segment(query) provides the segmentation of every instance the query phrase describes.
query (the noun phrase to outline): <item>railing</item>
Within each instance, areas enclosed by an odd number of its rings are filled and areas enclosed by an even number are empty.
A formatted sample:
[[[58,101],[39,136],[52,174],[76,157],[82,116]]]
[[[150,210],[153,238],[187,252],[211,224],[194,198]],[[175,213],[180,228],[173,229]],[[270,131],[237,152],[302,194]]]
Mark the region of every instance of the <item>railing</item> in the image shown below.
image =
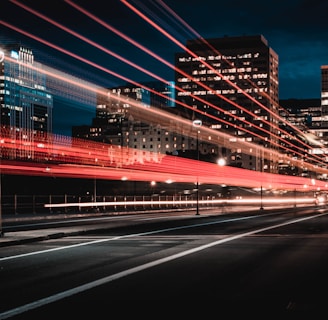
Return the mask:
[[[158,195],[136,196],[97,196],[95,200],[91,195],[80,196],[70,195],[15,195],[2,195],[2,214],[15,214],[34,213],[38,214],[61,213],[98,212],[110,212],[114,213],[150,210],[181,209],[192,209],[198,206],[201,208],[228,208],[238,206],[242,208],[256,207],[260,208],[271,207],[295,207],[299,205],[316,205],[316,199],[310,196],[298,197],[280,197],[256,198],[246,198],[228,199],[209,196],[200,196],[198,202],[195,195]]]
[[[95,202],[92,196],[88,195],[84,196],[66,195],[6,195],[2,196],[2,213],[7,214],[34,213],[51,213],[55,212],[59,213],[78,212],[85,212],[106,211],[119,212],[126,211],[177,208],[191,208],[195,205],[192,202],[196,200],[190,196],[163,196],[159,195],[153,196],[97,196]],[[185,204],[180,204],[182,200]],[[107,205],[102,205],[102,203],[107,203]],[[86,202],[90,205],[85,206]],[[60,207],[56,207],[59,203]],[[81,206],[78,205],[80,202]]]

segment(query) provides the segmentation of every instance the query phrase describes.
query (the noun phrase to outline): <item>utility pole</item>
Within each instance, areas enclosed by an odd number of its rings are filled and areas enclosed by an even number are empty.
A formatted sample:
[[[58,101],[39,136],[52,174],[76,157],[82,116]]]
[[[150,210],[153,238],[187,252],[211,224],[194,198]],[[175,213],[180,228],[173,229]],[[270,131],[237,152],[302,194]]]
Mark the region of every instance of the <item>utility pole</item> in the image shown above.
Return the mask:
[[[197,159],[199,162],[199,130],[198,128],[202,126],[202,121],[198,119],[197,119],[193,121],[193,125],[197,130],[196,143]],[[199,215],[199,176],[197,172],[196,191],[196,215]]]

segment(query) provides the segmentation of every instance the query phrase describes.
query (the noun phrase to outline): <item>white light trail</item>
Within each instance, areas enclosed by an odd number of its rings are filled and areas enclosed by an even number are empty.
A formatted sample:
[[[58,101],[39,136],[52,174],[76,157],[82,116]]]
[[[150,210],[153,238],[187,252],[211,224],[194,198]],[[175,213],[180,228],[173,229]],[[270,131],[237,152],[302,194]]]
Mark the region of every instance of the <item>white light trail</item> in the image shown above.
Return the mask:
[[[145,200],[141,201],[110,201],[88,202],[62,203],[45,204],[44,206],[47,208],[72,207],[91,207],[114,206],[146,206],[175,205],[180,205],[184,206],[191,205],[195,205],[197,202],[197,200]],[[262,203],[265,204],[308,204],[314,203],[316,202],[315,198],[307,197],[298,197],[296,198],[267,198],[259,199],[261,198],[238,199],[205,199],[199,200],[199,204],[206,205],[235,205],[250,204],[254,205]]]

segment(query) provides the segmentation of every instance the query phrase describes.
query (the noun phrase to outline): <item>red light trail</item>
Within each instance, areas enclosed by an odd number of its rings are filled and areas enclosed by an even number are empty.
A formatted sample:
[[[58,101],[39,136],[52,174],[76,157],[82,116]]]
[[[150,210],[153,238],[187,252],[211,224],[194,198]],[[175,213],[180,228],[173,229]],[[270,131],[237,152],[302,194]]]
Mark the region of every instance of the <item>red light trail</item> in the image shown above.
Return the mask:
[[[144,20],[174,43],[189,54],[196,59],[200,58],[198,55],[189,49],[184,45],[172,36],[157,24],[146,16],[136,8],[125,0],[119,0],[126,6]],[[295,131],[296,131],[302,134],[303,132],[296,127],[292,125],[268,108],[261,103],[228,79],[227,79],[207,62],[203,61],[204,65],[218,75],[221,79],[225,81],[231,86],[238,90],[248,98],[264,109],[277,119],[293,127]],[[173,15],[173,11],[166,5],[161,1],[160,1],[165,8]],[[197,32],[193,31],[196,35],[198,37],[203,41],[205,41]],[[255,117],[257,116],[253,114],[246,109],[242,110],[246,112]],[[220,52],[212,47],[211,48],[215,52]],[[227,99],[223,96],[219,95],[223,99]],[[233,104],[236,106],[239,108],[243,107]],[[183,21],[180,17],[179,20],[180,22]],[[184,21],[182,25],[187,25]],[[190,26],[188,30],[193,30]],[[254,87],[256,85],[252,82],[251,82]],[[225,59],[226,62],[230,63],[229,61]],[[228,99],[227,102],[231,103]],[[288,132],[285,133],[289,136]],[[175,14],[176,18],[178,16]]]
[[[121,96],[116,98],[136,108],[135,114],[140,118],[147,121],[156,120],[163,124],[167,121],[166,125],[171,126],[171,123],[180,123],[181,127],[185,127],[185,132],[189,132],[192,125],[191,121],[182,118],[178,118],[172,114],[153,108],[152,107],[151,112],[141,104],[136,101]],[[247,154],[251,154],[257,150],[261,150],[263,157],[272,158],[274,156],[278,159],[302,168],[305,166],[304,162],[273,151],[253,144],[241,141],[234,145],[235,147],[239,147]],[[206,141],[210,137],[215,137],[221,145],[229,148],[229,144],[227,142],[231,136],[206,127],[199,128],[200,133],[199,139]],[[108,71],[107,69],[95,64],[68,51],[39,38],[4,22],[0,20],[0,23],[12,28],[17,31],[22,33],[46,44],[58,50],[67,54],[101,69],[101,70]],[[328,171],[318,167],[309,163],[305,164],[314,171],[325,173]],[[92,90],[100,94],[107,95],[107,93],[96,88],[89,88],[86,84],[81,85],[86,89]],[[47,71],[42,71],[49,75],[65,81],[65,78],[61,75]],[[68,81],[78,86],[80,85],[77,81],[70,79]],[[13,62],[16,61],[7,57],[5,57]],[[36,68],[29,65],[25,65],[30,68]],[[194,132],[192,136],[196,136]]]
[[[16,0],[10,0],[15,4],[44,20],[52,24],[78,38],[108,54],[141,71],[166,84],[170,82],[128,60],[108,49],[83,36],[72,30],[36,11],[27,6],[22,4]],[[139,48],[171,68],[176,70],[183,75],[193,81],[196,81],[194,79],[184,72],[136,42],[108,24],[99,19],[71,1],[64,0],[69,4],[81,12],[113,32]],[[282,146],[275,142],[271,141],[271,144],[296,154],[302,157],[304,152],[308,152],[309,156],[318,159],[320,164],[325,164],[322,160],[322,158],[286,140],[270,131],[265,129],[237,116],[236,114],[229,113],[233,118],[245,123],[250,127],[252,127],[264,132],[300,150],[300,153],[285,146]],[[205,116],[226,124],[231,125],[231,123],[217,117],[208,114],[199,110],[194,110],[191,106],[175,101],[176,102]],[[249,114],[254,118],[258,118],[256,115],[220,94],[216,94],[216,95],[238,108]],[[215,109],[226,114],[227,111],[195,95],[191,94],[190,96],[199,101],[210,106]],[[295,140],[294,136],[284,130],[273,125],[269,121],[262,119],[263,122],[276,129],[278,129],[285,134]],[[153,90],[131,80],[128,81],[140,86],[166,99],[172,99]],[[245,128],[240,128],[240,130],[248,133],[260,139],[265,141],[265,138]],[[198,81],[197,83],[210,92],[213,89]],[[297,139],[300,143],[310,149],[312,148],[301,140]],[[177,86],[174,88],[181,92],[188,92]],[[209,65],[206,66],[217,73],[216,69]],[[144,18],[146,17],[136,10],[132,10],[136,12]],[[179,44],[189,52],[190,50],[183,45]],[[220,75],[224,81],[231,82]],[[163,30],[155,24],[157,29]],[[193,53],[194,58],[199,56]],[[279,120],[285,120],[279,117]],[[259,105],[259,102],[253,98],[254,99]],[[267,108],[261,104],[260,104],[262,107]],[[241,90],[238,86],[237,88]]]
[[[137,181],[154,181],[164,182],[169,181],[177,183],[182,182],[195,183],[196,179],[200,184],[214,184],[219,185],[228,183],[232,186],[239,186],[253,188],[262,187],[266,189],[287,190],[318,191],[328,190],[327,182],[300,177],[279,175],[226,166],[221,167],[213,163],[196,161],[179,157],[147,152],[138,154],[135,149],[125,148],[81,139],[73,138],[71,144],[67,141],[56,140],[56,136],[34,135],[34,141],[29,143],[28,147],[33,153],[33,161],[27,161],[23,156],[19,157],[20,151],[26,148],[24,141],[10,137],[5,137],[2,129],[2,135],[0,139],[0,144],[2,159],[0,165],[1,172],[5,174],[18,174],[48,176],[89,178],[120,180],[124,179]],[[16,156],[13,161],[11,151],[15,151]]]
[[[137,107],[135,111],[130,108],[130,113],[134,115],[138,118],[147,122],[150,121],[156,121],[174,129],[175,126],[172,127],[171,123],[178,123],[186,128],[185,132],[189,132],[192,125],[191,121],[178,117],[166,112],[152,108],[150,113],[149,109],[145,109],[143,105],[126,97],[120,96],[116,96],[116,99],[132,106]],[[44,40],[18,28],[0,20],[0,23],[14,30],[41,42],[51,47],[69,55],[90,65],[111,74],[116,74],[109,70],[98,65],[64,49],[52,44],[45,40]],[[235,147],[242,148],[243,151],[248,154],[252,150],[258,149],[263,151],[263,157],[272,157],[275,153],[277,158],[281,159],[286,158],[274,151],[265,149],[247,142],[239,142],[234,144]],[[223,146],[229,148],[229,144],[227,144],[230,136],[212,129],[201,127],[199,131],[206,131],[208,134],[205,139],[199,134],[199,138],[206,141],[209,136],[217,137],[218,141]],[[45,73],[49,76],[55,77],[65,81],[63,77],[52,72],[40,70],[28,64],[23,64],[28,68],[34,69]],[[91,90],[106,97],[108,93],[103,90],[88,88]],[[206,114],[205,112],[199,111],[200,113],[204,114],[220,121],[224,121],[216,117]],[[80,86],[79,82],[69,79],[69,82],[75,85]],[[12,62],[16,62],[15,60],[8,57],[5,58]],[[291,163],[297,163],[297,160],[290,159]],[[145,88],[150,91],[154,92],[154,90],[143,86]],[[87,86],[86,85],[82,85],[84,89],[88,89]],[[137,85],[141,85],[131,80],[130,81]],[[193,107],[184,104],[182,104],[189,108]],[[127,78],[121,76],[119,77],[128,80]],[[227,120],[223,122],[230,124]]]
[[[257,188],[261,186],[268,189],[303,190],[326,190],[327,186],[324,182],[305,178],[276,175],[236,168],[228,167],[221,168],[214,164],[204,163],[200,164],[196,161],[162,155],[148,153],[149,157],[156,160],[151,162],[143,160],[142,156],[137,158],[141,161],[134,163],[132,159],[137,150],[121,148],[104,144],[94,144],[90,141],[72,140],[72,145],[62,145],[50,136],[41,142],[36,139],[29,145],[18,139],[7,137],[1,130],[1,154],[10,157],[15,150],[16,155],[27,148],[35,154],[37,160],[42,161],[46,159],[47,163],[38,166],[24,163],[24,159],[20,162],[1,160],[1,172],[6,173],[82,177],[119,180],[125,177],[130,180],[143,181],[156,181],[195,182],[196,177],[202,183],[222,184],[229,181],[229,185]],[[1,24],[78,60],[114,76],[158,94],[159,93],[136,82],[69,51],[40,38],[5,22],[0,20]],[[163,82],[169,82],[109,50],[91,40],[29,8],[15,0],[10,0],[14,3],[44,19],[72,35]],[[123,97],[116,98],[137,108],[135,113],[143,119],[160,119],[168,124],[172,121],[179,124],[190,131],[191,122],[153,108],[147,110],[139,103]],[[273,156],[287,163],[292,163],[299,167],[309,166],[314,171],[327,173],[327,169],[319,168],[314,165],[290,158],[285,155],[245,142],[238,142],[245,153],[252,153],[250,149],[263,151],[263,156],[271,159]],[[199,139],[206,141],[209,135],[222,145],[229,147],[224,141],[232,137],[208,128],[199,128],[200,134]],[[154,23],[144,16],[144,19],[193,56],[198,57]],[[137,47],[171,67],[176,68],[138,43]],[[46,70],[47,75],[59,78],[63,81],[70,81],[76,85],[80,85],[79,83]],[[84,88],[106,96],[107,92],[103,89],[89,87],[85,84]],[[115,33],[119,34],[126,40],[136,45],[137,42],[129,38],[115,29]],[[220,111],[225,111],[196,96],[192,96],[200,101],[210,105]],[[239,128],[262,139],[263,137],[243,128]],[[232,124],[211,115],[212,118],[230,125]],[[238,105],[232,104],[255,117],[256,116]],[[71,1],[65,1],[74,7],[80,8]],[[194,110],[207,116],[211,116],[199,110]],[[258,127],[249,122],[244,121],[247,125]],[[259,104],[257,100],[245,93],[250,98]],[[175,87],[182,92],[187,92],[181,88]],[[230,114],[235,118],[242,121],[239,117]],[[127,6],[131,6],[126,1],[122,0]],[[224,80],[228,82],[222,75],[218,74]],[[106,27],[110,28],[110,26],[101,22]],[[181,104],[191,109],[189,105]],[[88,13],[88,17],[94,17]],[[208,86],[202,85],[208,90]],[[223,99],[227,99],[223,96],[219,95]],[[263,128],[257,127],[265,132]],[[192,133],[193,138],[196,133]],[[268,124],[273,125],[264,120]],[[91,147],[87,147],[88,143]]]
[[[196,59],[199,59],[199,56],[184,45],[172,36],[162,28],[125,0],[121,0],[121,2],[156,29],[170,40],[189,54]],[[279,120],[287,124],[292,127],[298,132],[303,135],[302,131],[296,127],[291,125],[284,119],[262,104],[239,87],[228,79],[227,79],[213,67],[205,61],[201,62],[210,70],[211,70],[231,86],[239,91],[252,101],[268,112],[273,116]],[[298,137],[293,136],[288,132],[264,119],[262,121],[271,127],[276,129],[282,132],[288,136],[292,138],[292,140],[297,139],[299,143],[305,146],[310,149],[312,149],[309,145],[298,139]],[[255,119],[258,117],[255,114],[245,108],[230,100],[226,97],[220,94],[215,93],[217,96],[234,106],[241,110],[250,115]],[[213,90],[210,88],[205,86],[200,82],[196,83],[202,86],[208,90]],[[316,158],[322,160],[320,157],[309,152],[308,152],[311,156]],[[264,129],[253,124],[251,126],[256,127],[261,131],[265,131]],[[272,133],[269,133],[273,136],[276,136],[278,139],[283,140],[281,137],[277,136]],[[300,150],[305,151],[297,146],[293,145],[295,147]],[[232,117],[239,118],[235,116],[231,114]],[[286,143],[291,144],[290,141]],[[325,162],[320,162],[323,164]],[[187,77],[190,78],[190,76]]]
[[[161,62],[172,69],[177,71],[182,75],[188,78],[192,81],[196,80],[182,70],[176,67],[150,50],[143,46],[126,35],[81,7],[69,0],[64,0],[69,4],[90,18],[122,38]],[[263,128],[241,118],[231,113],[230,114],[232,117],[241,121],[248,125],[275,137],[287,144],[290,144],[304,153],[304,149],[287,141],[281,137]],[[28,7],[21,5],[17,0],[10,0],[13,2],[47,21],[72,34],[76,33],[46,17]],[[215,109],[221,112],[225,112],[227,111],[195,95],[191,94],[190,96],[199,101],[210,106]],[[256,119],[256,115],[225,97],[225,96],[216,94],[221,98],[249,114]],[[270,122],[263,119],[262,121],[270,126],[280,130],[280,131],[294,140],[296,136],[293,136],[288,132],[271,124]],[[167,83],[168,81],[161,78],[154,74],[149,72],[143,68],[137,67],[138,70],[140,70],[162,82]],[[276,117],[281,121],[286,123],[286,120],[278,116],[263,105],[259,105]],[[255,133],[244,128],[240,129],[263,140],[265,140],[262,136]],[[209,92],[213,89],[200,82],[196,82]],[[323,165],[322,158],[307,151],[312,157],[317,158]],[[286,147],[282,147],[286,150],[302,156],[302,153],[296,152]],[[187,92],[187,91],[175,85],[175,89],[181,92]],[[231,124],[217,117],[213,117],[214,119],[227,124]],[[311,149],[312,148],[301,140],[297,139],[301,144]],[[94,44],[96,47],[109,54],[108,50],[100,48],[98,44]],[[298,128],[290,124],[288,124],[298,132],[302,133]],[[208,113],[203,113],[196,109],[195,111],[209,117]],[[122,58],[115,54],[114,56],[122,61]],[[230,82],[221,75],[222,79],[230,83]],[[135,67],[136,66],[129,61],[127,63]],[[273,144],[281,147],[278,143],[270,142]],[[215,70],[212,65],[210,69]],[[256,85],[248,79],[254,86]],[[192,109],[189,105],[187,108]],[[169,13],[173,13],[171,9]],[[76,35],[79,39],[80,35]],[[176,101],[174,102],[178,103],[180,102]],[[90,43],[88,40],[86,42]],[[213,50],[218,51],[213,48]],[[256,100],[258,104],[260,103]],[[166,5],[162,2],[163,5]]]

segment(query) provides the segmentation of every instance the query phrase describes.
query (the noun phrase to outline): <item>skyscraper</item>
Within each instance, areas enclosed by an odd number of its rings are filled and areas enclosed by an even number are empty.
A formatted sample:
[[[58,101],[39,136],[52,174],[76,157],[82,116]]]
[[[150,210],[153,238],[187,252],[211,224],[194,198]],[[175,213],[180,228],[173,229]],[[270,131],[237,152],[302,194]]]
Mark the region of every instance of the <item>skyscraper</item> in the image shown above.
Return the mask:
[[[14,149],[6,156],[10,158],[14,158],[34,159],[34,151],[33,142],[36,134],[44,133],[47,134],[52,132],[52,119],[53,97],[47,90],[46,85],[46,75],[42,72],[42,65],[34,61],[34,56],[32,50],[19,45],[0,45],[0,117],[1,131],[2,135],[20,140],[25,147],[19,151]]]
[[[321,66],[321,100],[322,112],[323,116],[327,116],[328,114],[328,65],[325,65]]]
[[[18,45],[10,45],[0,46],[0,94],[1,110],[0,117],[1,127],[6,126],[18,130],[34,130],[52,133],[52,119],[53,97],[47,90],[46,85],[46,75],[41,72],[42,65],[34,61],[34,56],[32,50]]]
[[[204,124],[212,128],[228,133],[232,136],[230,153],[228,161],[229,164],[251,169],[277,172],[277,164],[269,160],[262,163],[263,159],[258,155],[254,157],[243,154],[232,146],[235,140],[251,142],[268,148],[277,149],[278,137],[278,103],[279,99],[278,88],[278,55],[270,48],[266,39],[261,35],[254,36],[227,37],[211,39],[196,39],[187,41],[186,52],[176,53],[175,64],[176,68],[175,77],[176,86],[180,88],[176,94],[176,99],[190,106],[186,113],[193,118],[200,118]]]

